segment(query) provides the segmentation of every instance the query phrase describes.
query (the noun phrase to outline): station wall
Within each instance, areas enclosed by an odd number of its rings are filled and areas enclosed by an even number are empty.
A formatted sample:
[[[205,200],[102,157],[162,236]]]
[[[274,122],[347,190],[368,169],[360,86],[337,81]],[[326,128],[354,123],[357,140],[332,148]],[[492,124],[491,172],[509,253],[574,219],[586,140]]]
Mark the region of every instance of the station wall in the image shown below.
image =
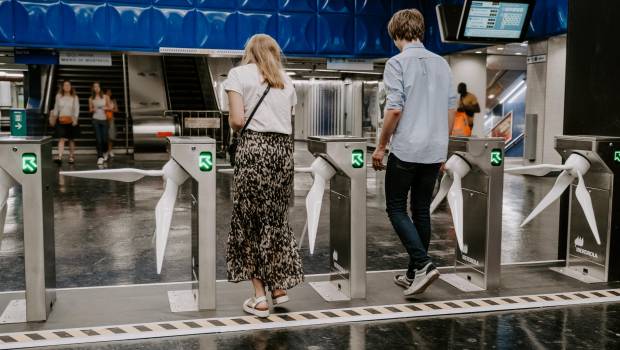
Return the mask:
[[[248,38],[255,33],[266,33],[276,37],[286,54],[302,56],[382,57],[393,55],[397,51],[387,33],[386,26],[391,14],[402,8],[419,8],[425,16],[427,27],[425,43],[430,49],[441,54],[462,50],[469,46],[441,43],[434,7],[439,3],[462,3],[464,0],[107,0],[0,0],[0,46],[61,48],[107,50],[158,51],[160,47],[231,49],[241,49]],[[566,32],[567,0],[538,0],[529,31],[531,39]]]

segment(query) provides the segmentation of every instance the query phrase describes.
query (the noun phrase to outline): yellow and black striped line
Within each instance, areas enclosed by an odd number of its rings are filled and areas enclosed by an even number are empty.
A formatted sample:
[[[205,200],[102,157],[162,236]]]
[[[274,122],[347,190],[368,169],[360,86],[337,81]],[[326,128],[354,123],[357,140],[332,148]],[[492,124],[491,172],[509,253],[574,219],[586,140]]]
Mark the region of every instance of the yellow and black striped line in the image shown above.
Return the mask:
[[[62,345],[150,338],[202,334],[314,325],[407,318],[487,312],[599,303],[620,302],[620,289],[602,290],[486,298],[377,306],[371,306],[274,314],[266,318],[246,316],[175,321],[65,329],[10,333],[0,334],[0,349],[12,349],[56,345]]]

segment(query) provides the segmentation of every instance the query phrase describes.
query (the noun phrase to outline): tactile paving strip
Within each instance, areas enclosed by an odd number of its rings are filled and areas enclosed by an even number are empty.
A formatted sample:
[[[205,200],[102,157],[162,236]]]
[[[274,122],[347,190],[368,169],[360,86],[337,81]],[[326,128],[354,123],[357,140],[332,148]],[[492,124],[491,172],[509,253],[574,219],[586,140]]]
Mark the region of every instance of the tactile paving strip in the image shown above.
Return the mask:
[[[620,302],[620,289],[601,290],[518,296],[504,296],[500,297],[415,303],[378,306],[365,306],[361,307],[273,314],[267,318],[260,318],[252,316],[241,316],[225,318],[196,319],[177,321],[64,329],[0,334],[0,349],[11,349],[124,340],[239,331],[352,322],[462,314],[484,312],[503,311],[573,305],[613,302]]]

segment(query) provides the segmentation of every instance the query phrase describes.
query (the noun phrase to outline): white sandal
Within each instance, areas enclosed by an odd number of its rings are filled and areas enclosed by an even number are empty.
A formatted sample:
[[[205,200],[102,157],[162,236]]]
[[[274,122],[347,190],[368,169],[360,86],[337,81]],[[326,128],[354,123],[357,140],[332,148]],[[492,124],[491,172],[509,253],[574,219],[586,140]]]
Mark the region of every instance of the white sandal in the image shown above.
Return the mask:
[[[243,304],[243,310],[247,313],[254,315],[258,317],[264,318],[269,316],[269,309],[263,310],[257,309],[256,306],[263,302],[268,305],[266,296],[262,296],[260,297],[253,297],[246,300]]]
[[[285,291],[285,293],[277,297],[274,296],[273,293],[271,294],[272,300],[273,305],[280,305],[285,303],[289,301],[290,300],[288,295]]]

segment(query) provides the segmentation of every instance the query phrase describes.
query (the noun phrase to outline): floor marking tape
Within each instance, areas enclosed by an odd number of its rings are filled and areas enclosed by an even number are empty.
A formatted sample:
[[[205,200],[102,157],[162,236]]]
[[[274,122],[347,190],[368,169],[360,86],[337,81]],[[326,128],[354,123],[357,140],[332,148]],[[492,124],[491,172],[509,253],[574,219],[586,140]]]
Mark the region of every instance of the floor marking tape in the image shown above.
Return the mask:
[[[252,316],[239,316],[223,318],[200,319],[120,325],[99,326],[87,328],[61,329],[10,333],[0,334],[0,349],[12,349],[100,342],[164,337],[242,331],[340,323],[408,318],[488,312],[600,303],[611,302],[620,302],[620,289],[609,289],[592,291],[472,299],[429,302],[420,302],[404,304],[372,306],[273,314],[267,318],[259,318]]]

